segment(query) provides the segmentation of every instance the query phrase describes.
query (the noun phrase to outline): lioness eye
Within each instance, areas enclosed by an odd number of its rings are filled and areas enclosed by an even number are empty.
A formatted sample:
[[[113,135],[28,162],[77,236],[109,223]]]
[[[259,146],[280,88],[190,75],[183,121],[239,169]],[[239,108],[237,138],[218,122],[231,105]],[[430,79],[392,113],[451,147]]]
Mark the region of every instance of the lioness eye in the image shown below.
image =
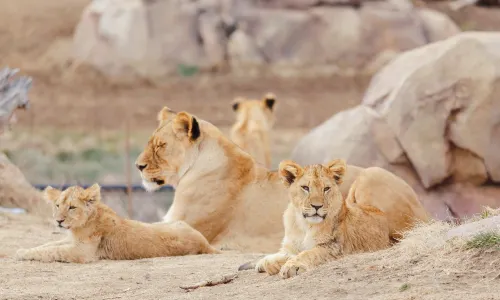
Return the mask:
[[[326,192],[330,190],[330,187],[325,187],[324,190],[324,192]]]
[[[56,204],[56,207],[59,208],[59,206],[60,205]]]
[[[75,209],[77,207],[71,206],[70,205],[69,210]]]
[[[308,192],[309,191],[309,187],[307,186],[301,186],[302,189]]]

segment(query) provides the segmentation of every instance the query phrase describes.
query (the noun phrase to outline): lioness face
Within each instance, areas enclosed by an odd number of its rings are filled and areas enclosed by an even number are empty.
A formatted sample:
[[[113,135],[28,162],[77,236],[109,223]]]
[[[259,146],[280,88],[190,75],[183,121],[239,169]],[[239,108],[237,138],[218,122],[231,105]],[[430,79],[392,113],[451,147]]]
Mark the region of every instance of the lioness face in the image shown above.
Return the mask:
[[[185,161],[186,152],[195,145],[201,135],[199,125],[195,117],[184,112],[176,113],[165,107],[158,115],[159,125],[150,138],[144,150],[138,157],[136,161],[136,166],[141,174],[143,185],[147,191],[154,191],[167,184],[176,186],[179,179],[179,172]]]
[[[94,211],[94,204],[100,201],[101,198],[99,185],[95,184],[86,190],[78,186],[73,186],[63,191],[58,190],[51,187],[47,187],[44,192],[44,198],[53,204],[53,215],[55,223],[58,227],[68,229],[75,229],[84,226],[88,219]]]
[[[327,216],[329,211],[336,210],[342,203],[342,196],[339,188],[346,168],[346,163],[342,160],[335,160],[326,165],[311,165],[304,168],[292,161],[284,161],[280,163],[279,172],[283,183],[288,187],[291,203],[302,213],[302,217],[310,224],[317,224],[323,222]]]
[[[247,99],[240,97],[236,98],[232,103],[232,108],[235,113],[238,120],[245,121],[252,121],[268,128],[261,128],[264,129],[270,129],[274,124],[275,120],[274,113],[276,101],[275,95],[271,93],[267,93],[262,100],[255,100]]]

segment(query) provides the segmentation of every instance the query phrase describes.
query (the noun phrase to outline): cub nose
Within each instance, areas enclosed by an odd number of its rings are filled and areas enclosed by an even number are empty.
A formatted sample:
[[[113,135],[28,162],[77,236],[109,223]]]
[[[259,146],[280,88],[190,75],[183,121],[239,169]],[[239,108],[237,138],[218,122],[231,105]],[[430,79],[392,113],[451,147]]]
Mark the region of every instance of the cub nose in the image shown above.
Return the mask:
[[[140,170],[138,171],[143,171],[147,166],[147,164],[142,165],[136,164],[136,167]]]
[[[62,222],[64,222],[64,219],[60,220],[57,220],[58,225],[61,225]]]
[[[321,207],[322,209],[323,205],[311,205],[312,207],[316,209],[317,212]]]

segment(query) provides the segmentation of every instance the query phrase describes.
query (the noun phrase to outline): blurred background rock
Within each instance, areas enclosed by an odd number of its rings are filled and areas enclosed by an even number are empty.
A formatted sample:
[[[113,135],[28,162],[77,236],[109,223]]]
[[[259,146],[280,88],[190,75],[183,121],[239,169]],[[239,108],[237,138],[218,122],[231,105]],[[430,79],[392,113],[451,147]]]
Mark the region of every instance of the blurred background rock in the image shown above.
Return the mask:
[[[498,206],[498,144],[498,121],[497,73],[498,37],[476,33],[500,30],[500,12],[495,1],[470,2],[457,9],[456,2],[441,1],[243,0],[120,0],[76,0],[69,2],[54,0],[0,0],[0,65],[18,68],[35,81],[30,92],[31,110],[17,114],[18,120],[14,127],[0,137],[0,150],[31,183],[38,185],[55,184],[140,184],[140,178],[134,170],[127,172],[155,126],[157,110],[166,105],[176,110],[186,110],[220,127],[226,133],[233,120],[230,103],[235,96],[258,97],[264,92],[274,92],[279,99],[276,128],[272,134],[273,166],[285,158],[305,159],[309,150],[319,162],[331,156],[343,156],[351,164],[380,166],[402,175],[419,193],[426,207],[434,216],[442,219],[473,214],[484,204]],[[132,194],[133,218],[148,221],[158,221],[167,210],[173,195],[169,190],[150,194],[138,190]],[[105,192],[105,200],[122,215],[127,215],[127,195],[121,191]],[[456,36],[463,31],[471,34]],[[305,142],[316,147],[304,147]]]

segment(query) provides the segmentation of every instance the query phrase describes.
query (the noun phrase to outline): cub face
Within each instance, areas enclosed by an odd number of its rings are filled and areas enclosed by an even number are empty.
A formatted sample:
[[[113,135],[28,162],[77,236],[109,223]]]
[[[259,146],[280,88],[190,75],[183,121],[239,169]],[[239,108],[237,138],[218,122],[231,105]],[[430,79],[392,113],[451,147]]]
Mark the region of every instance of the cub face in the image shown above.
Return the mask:
[[[287,160],[281,162],[279,166],[279,174],[282,181],[289,191],[289,196],[292,204],[297,210],[301,212],[303,218],[310,224],[318,224],[324,221],[329,212],[337,210],[342,204],[343,199],[339,187],[346,169],[346,163],[342,160],[334,160],[325,165],[313,165],[302,167],[293,161]]]
[[[199,123],[195,117],[185,112],[175,113],[165,106],[160,112],[158,116],[159,125],[152,135],[143,151],[138,157],[135,164],[141,175],[143,185],[147,191],[152,191],[157,190],[162,186],[168,184],[175,186],[179,180],[178,175],[179,170],[184,162],[187,151],[193,147],[200,138],[201,134]]]
[[[70,187],[64,191],[60,191],[49,186],[44,190],[44,198],[53,205],[53,215],[55,223],[58,227],[68,229],[76,229],[85,225],[88,219],[94,211],[94,205],[101,200],[100,187],[97,183],[86,189],[76,186]]]

